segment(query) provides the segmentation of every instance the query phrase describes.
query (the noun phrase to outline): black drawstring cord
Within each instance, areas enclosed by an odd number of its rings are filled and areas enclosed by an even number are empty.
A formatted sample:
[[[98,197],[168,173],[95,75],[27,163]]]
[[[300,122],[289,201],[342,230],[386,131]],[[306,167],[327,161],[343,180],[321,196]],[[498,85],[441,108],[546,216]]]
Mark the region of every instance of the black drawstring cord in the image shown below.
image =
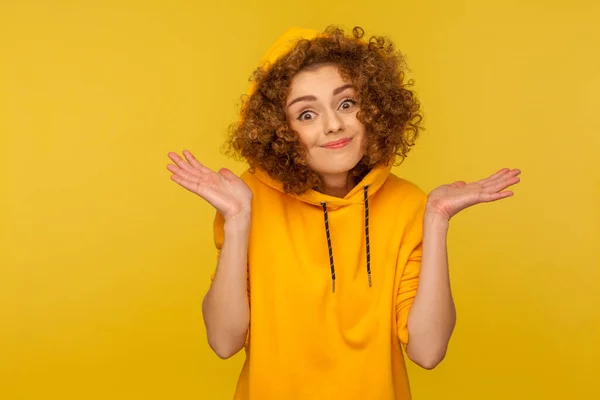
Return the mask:
[[[335,280],[336,280],[334,263],[332,246],[331,241],[331,237],[329,227],[329,222],[328,217],[327,206],[325,202],[320,202],[323,209],[326,235],[328,246],[330,266],[332,282],[332,293],[335,293]]]
[[[371,263],[370,256],[370,248],[369,225],[369,211],[368,194],[368,190],[369,186],[368,185],[364,187],[364,195],[365,217],[365,226],[366,248],[366,261],[367,265],[368,283],[370,288],[372,285],[371,272],[370,261]]]
[[[366,264],[368,279],[368,284],[370,288],[372,286],[370,248],[369,225],[369,213],[368,190],[369,186],[368,185],[364,187],[365,225],[366,251]],[[329,223],[327,207],[327,202],[321,202],[324,216],[325,229],[328,247],[330,265],[332,284],[332,293],[335,293],[335,287],[336,279],[334,262]]]

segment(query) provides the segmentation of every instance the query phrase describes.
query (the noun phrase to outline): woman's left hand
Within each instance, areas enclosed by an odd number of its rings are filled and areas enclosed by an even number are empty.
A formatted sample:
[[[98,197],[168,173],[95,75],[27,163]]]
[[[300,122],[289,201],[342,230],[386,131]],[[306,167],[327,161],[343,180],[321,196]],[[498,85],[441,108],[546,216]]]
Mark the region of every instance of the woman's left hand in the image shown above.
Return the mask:
[[[438,187],[429,193],[427,207],[428,211],[448,219],[448,220],[457,213],[471,206],[481,203],[495,201],[509,197],[513,195],[513,191],[504,191],[509,187],[521,182],[518,176],[521,172],[520,170],[505,168],[487,178],[475,182],[467,183],[463,181],[459,181]]]

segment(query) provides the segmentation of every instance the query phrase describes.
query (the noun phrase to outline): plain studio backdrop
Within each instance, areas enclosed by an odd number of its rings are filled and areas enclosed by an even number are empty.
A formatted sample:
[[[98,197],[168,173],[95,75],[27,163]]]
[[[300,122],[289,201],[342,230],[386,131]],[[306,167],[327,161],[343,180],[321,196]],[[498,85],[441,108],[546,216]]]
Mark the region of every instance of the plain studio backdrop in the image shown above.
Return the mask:
[[[243,357],[220,361],[207,346],[200,306],[217,259],[212,240],[212,208],[168,179],[166,152],[190,149],[211,168],[228,167],[239,173],[245,167],[219,153],[229,124],[236,119],[240,99],[263,52],[290,25],[321,29],[332,23],[348,29],[360,24],[370,34],[389,35],[406,55],[426,117],[427,128],[404,164],[393,171],[429,191],[440,184],[485,177],[502,167],[522,168],[523,176],[514,198],[469,209],[452,220],[449,240],[451,274],[459,321],[446,360],[434,371],[425,371],[408,362],[413,391],[416,400],[600,399],[600,131],[600,7],[596,1],[354,1],[335,2],[315,1],[59,1],[3,0],[0,7],[0,396],[3,400],[138,399],[231,399]]]

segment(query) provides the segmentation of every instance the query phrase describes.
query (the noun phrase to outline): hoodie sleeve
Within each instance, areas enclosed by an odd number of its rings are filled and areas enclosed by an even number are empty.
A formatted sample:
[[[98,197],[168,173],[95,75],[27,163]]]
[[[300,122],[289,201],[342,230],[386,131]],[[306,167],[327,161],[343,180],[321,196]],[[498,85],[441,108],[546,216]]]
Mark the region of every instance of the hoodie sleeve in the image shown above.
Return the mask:
[[[407,224],[401,244],[399,252],[397,268],[398,272],[401,271],[396,300],[396,318],[398,338],[402,344],[408,345],[408,330],[407,325],[408,315],[416,294],[418,287],[422,253],[422,236],[423,232],[422,221],[426,204],[427,197],[425,193],[421,193],[411,221]]]

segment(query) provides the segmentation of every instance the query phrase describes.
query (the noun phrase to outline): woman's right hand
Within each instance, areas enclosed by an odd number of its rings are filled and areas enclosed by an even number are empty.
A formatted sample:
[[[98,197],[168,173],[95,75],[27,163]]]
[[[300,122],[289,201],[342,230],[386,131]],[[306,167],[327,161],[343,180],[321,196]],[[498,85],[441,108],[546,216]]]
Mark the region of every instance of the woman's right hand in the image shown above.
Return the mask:
[[[249,218],[251,210],[252,192],[245,182],[228,169],[223,169],[215,172],[201,164],[189,151],[183,150],[184,161],[177,153],[172,152],[168,153],[169,158],[176,164],[168,164],[167,168],[172,174],[171,179],[186,189],[200,196],[214,207],[224,217],[225,221],[232,221],[242,218]]]

